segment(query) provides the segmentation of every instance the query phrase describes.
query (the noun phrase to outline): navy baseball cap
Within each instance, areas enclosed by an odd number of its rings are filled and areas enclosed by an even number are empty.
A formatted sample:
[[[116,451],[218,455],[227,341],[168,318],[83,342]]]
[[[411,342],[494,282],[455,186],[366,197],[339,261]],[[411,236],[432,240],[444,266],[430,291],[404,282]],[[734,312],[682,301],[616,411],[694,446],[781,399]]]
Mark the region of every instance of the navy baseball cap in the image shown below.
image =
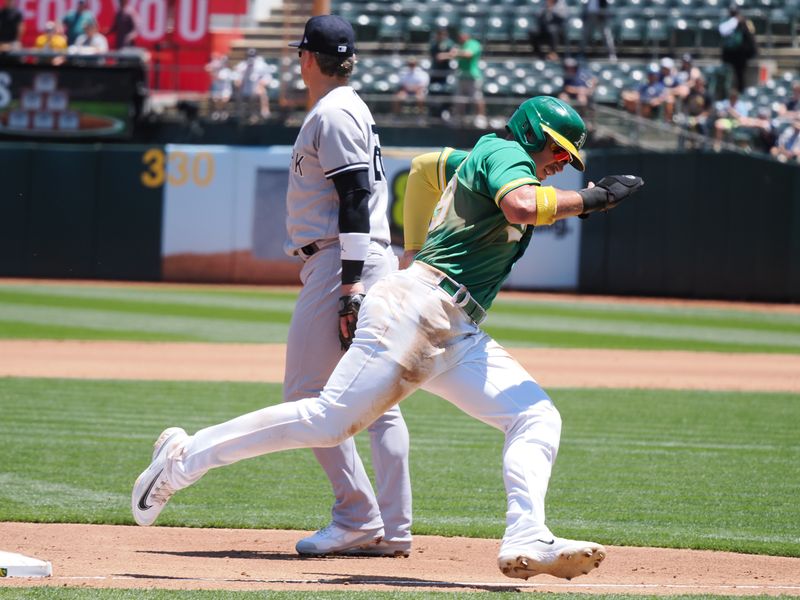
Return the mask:
[[[302,41],[289,43],[289,46],[314,52],[346,58],[356,53],[354,32],[350,23],[341,17],[334,15],[321,15],[310,18],[306,23]]]

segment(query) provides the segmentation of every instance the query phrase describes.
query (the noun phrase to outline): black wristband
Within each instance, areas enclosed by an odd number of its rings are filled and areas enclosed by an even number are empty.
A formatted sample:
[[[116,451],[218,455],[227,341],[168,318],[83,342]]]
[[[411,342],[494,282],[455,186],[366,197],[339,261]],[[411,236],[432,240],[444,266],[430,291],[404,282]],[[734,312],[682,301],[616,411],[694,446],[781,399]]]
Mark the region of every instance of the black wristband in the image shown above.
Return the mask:
[[[346,260],[342,260],[342,270],[341,281],[343,285],[347,285],[360,282],[363,269],[364,261]]]
[[[609,200],[608,189],[596,186],[591,188],[586,188],[578,191],[583,201],[583,209],[582,214],[587,214],[599,211],[606,210],[608,206]]]

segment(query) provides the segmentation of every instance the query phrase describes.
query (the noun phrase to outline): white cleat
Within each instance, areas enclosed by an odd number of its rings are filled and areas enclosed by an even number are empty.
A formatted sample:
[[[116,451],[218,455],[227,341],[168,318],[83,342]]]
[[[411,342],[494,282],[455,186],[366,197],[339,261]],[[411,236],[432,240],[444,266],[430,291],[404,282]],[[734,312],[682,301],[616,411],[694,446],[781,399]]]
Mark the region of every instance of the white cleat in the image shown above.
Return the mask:
[[[149,526],[154,522],[175,491],[169,484],[164,473],[167,459],[174,449],[189,436],[184,430],[174,426],[163,431],[154,445],[153,457],[150,465],[137,479],[133,488],[131,500],[133,518],[139,526]]]
[[[554,537],[550,539],[538,539],[525,549],[513,551],[501,551],[498,561],[499,568],[507,577],[524,579],[541,574],[547,574],[568,580],[583,574],[587,574],[593,569],[600,566],[606,555],[606,551],[603,546],[592,542],[578,541]]]
[[[411,541],[391,541],[383,540],[377,543],[373,543],[353,548],[339,552],[339,554],[349,556],[404,558],[409,557],[411,550]]]
[[[377,544],[383,539],[383,529],[365,531],[345,529],[333,523],[331,523],[324,528],[297,542],[296,547],[298,554],[306,556],[323,556],[331,554],[341,554],[349,550]]]

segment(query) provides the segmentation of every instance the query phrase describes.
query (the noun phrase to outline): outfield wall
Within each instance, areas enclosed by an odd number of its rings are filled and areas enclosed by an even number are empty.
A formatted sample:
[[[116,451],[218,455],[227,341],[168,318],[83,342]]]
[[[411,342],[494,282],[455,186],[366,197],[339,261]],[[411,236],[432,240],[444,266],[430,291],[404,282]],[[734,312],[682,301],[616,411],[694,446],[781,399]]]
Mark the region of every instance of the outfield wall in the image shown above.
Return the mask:
[[[282,253],[285,236],[285,196],[291,149],[287,146],[251,147],[171,145],[159,146],[0,144],[0,159],[5,176],[0,197],[0,276],[25,277],[261,283],[296,283],[300,262]],[[607,150],[588,153],[586,180],[596,180],[606,173],[640,172],[647,182],[644,192],[620,209],[585,220],[571,219],[535,231],[531,249],[516,266],[507,284],[516,289],[577,291],[593,293],[790,301],[800,301],[800,215],[800,168],[734,154],[656,154]],[[391,190],[389,217],[395,242],[402,241],[402,199],[412,152],[386,148],[384,164]],[[568,190],[584,186],[582,174],[569,169],[548,182]]]

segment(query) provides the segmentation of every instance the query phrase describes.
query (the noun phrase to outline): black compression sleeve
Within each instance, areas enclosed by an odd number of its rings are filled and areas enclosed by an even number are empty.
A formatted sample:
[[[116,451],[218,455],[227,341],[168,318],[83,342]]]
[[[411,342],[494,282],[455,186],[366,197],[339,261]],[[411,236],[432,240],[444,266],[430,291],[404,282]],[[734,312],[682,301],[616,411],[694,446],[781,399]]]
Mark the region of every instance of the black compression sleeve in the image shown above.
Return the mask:
[[[340,203],[338,220],[340,233],[370,233],[369,208],[368,204],[370,187],[368,170],[349,171],[336,175],[332,178],[338,194]]]
[[[332,178],[338,194],[340,203],[338,223],[340,233],[370,233],[369,204],[369,174],[367,170],[359,170],[357,171],[348,171],[337,175]],[[351,284],[360,281],[364,263],[363,261],[347,260],[342,260],[342,284]]]

